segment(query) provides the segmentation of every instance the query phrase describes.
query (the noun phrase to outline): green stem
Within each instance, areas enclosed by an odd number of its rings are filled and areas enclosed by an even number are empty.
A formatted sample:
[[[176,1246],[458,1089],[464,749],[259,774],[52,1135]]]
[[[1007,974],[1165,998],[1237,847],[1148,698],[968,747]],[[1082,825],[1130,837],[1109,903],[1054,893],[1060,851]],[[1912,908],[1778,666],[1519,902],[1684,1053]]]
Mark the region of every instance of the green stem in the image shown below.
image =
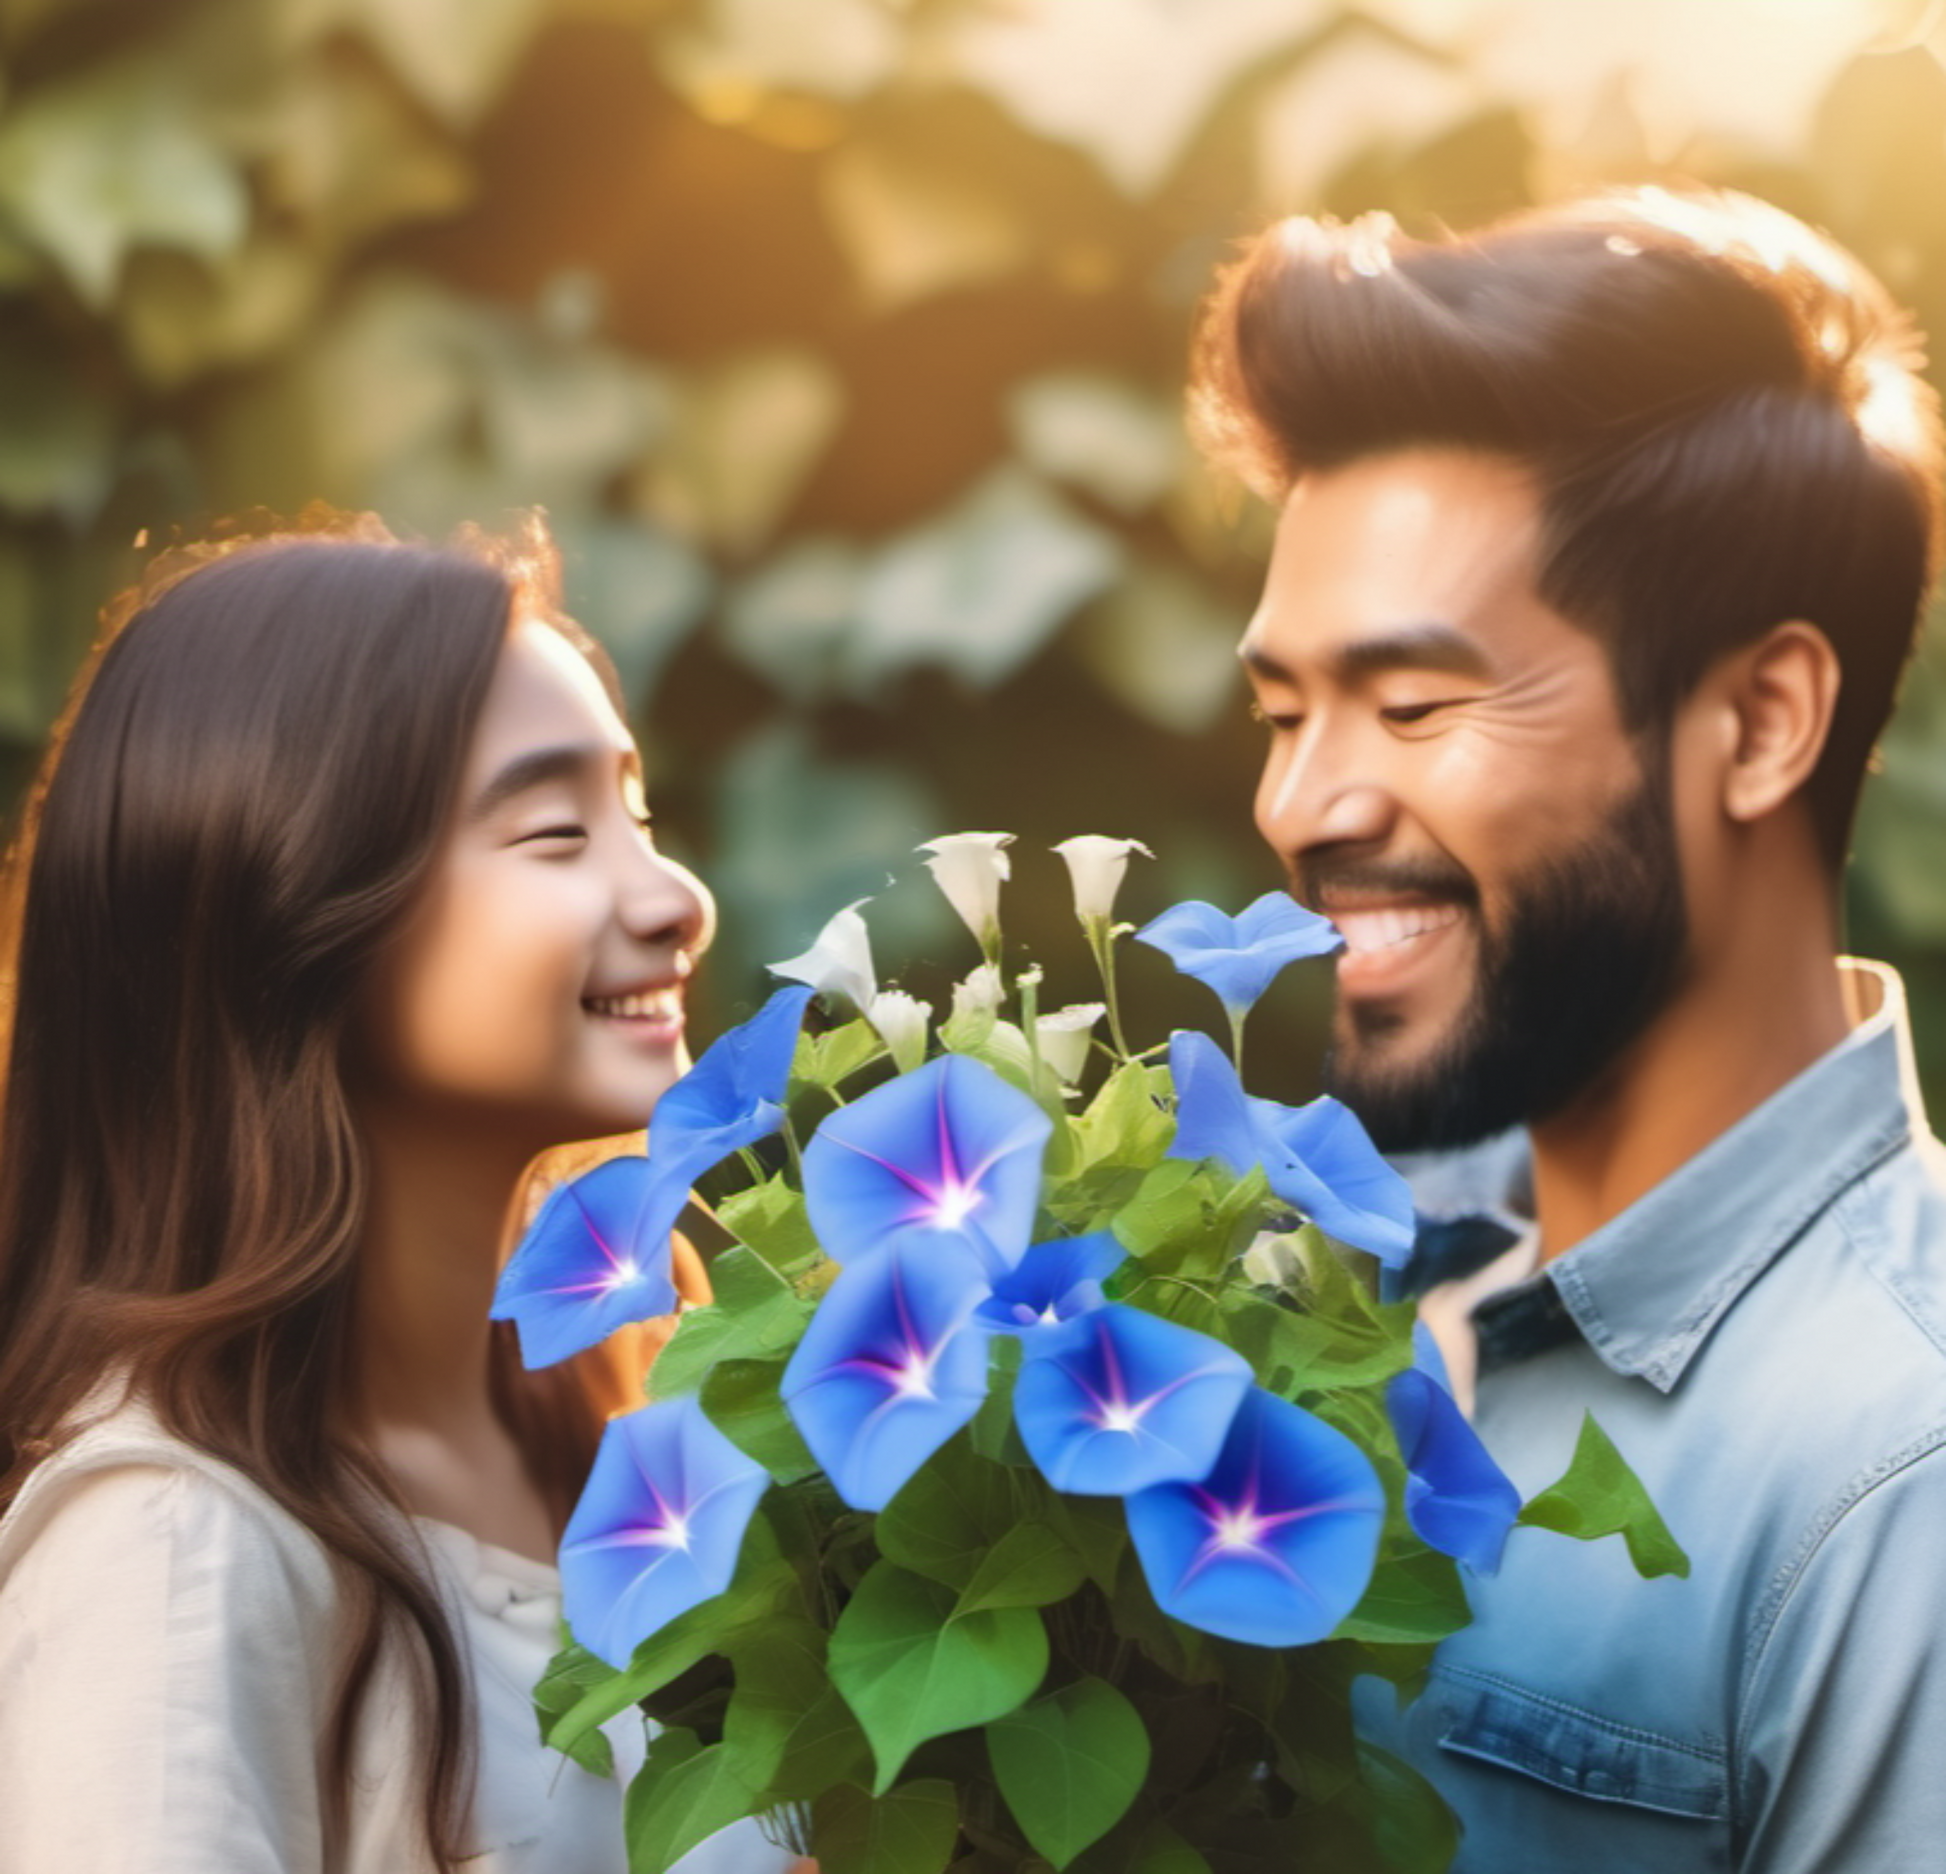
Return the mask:
[[[803,1164],[801,1148],[793,1122],[787,1112],[783,1117],[782,1130],[792,1171],[796,1174],[797,1187],[801,1190],[803,1186]]]
[[[1131,1058],[1120,1015],[1112,921],[1105,918],[1088,919],[1087,932],[1101,979],[1110,1031],[1117,1054],[1125,1062]]]
[[[1021,1025],[1030,1059],[1030,1084],[1038,1091],[1041,1085],[1042,1069],[1037,1032],[1038,1010],[1038,989],[1043,976],[1037,967],[1022,972],[1015,980],[1015,988],[1020,999]]]

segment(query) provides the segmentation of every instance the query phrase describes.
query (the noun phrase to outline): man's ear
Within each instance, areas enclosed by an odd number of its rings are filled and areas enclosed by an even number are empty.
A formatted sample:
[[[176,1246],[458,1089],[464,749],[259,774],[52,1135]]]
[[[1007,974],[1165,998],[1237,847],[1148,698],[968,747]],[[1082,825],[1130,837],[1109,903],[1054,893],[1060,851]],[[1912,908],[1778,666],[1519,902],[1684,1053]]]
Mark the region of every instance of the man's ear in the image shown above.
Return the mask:
[[[1805,783],[1817,763],[1827,739],[1841,679],[1839,660],[1828,638],[1814,624],[1793,619],[1773,627],[1761,639],[1726,658],[1708,683],[1719,689],[1729,759],[1722,772],[1722,806],[1732,819],[1749,823],[1775,810]]]

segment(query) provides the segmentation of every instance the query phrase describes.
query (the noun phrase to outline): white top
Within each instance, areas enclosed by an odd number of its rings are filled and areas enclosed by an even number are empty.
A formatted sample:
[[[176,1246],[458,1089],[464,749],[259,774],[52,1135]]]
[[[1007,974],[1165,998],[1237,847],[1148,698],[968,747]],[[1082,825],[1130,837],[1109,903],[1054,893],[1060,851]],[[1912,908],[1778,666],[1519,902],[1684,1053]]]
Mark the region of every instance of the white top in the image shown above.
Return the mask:
[[[361,1718],[345,1852],[327,1863],[321,1834],[318,1766],[341,1649],[339,1597],[325,1550],[305,1528],[233,1468],[169,1436],[142,1406],[124,1403],[40,1464],[0,1524],[0,1874],[418,1874],[425,1868],[413,1713],[395,1660],[381,1660]],[[626,1714],[610,1724],[620,1779],[594,1777],[539,1742],[530,1693],[556,1648],[561,1595],[556,1570],[423,1518],[417,1524],[469,1663],[479,1725],[472,1874],[625,1874],[621,1788],[644,1754],[643,1726]],[[746,1821],[705,1842],[680,1864],[681,1874],[780,1874],[793,1860]]]

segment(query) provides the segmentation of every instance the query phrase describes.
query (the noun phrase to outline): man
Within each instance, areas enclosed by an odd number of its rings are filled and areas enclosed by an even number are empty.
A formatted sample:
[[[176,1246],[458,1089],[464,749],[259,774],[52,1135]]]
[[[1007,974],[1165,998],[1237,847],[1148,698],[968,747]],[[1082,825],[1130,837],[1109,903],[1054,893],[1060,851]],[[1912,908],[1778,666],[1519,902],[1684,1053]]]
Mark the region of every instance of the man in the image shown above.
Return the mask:
[[[1442,1212],[1410,1271],[1487,1445],[1527,1495],[1559,1476],[1591,1411],[1635,1468],[1694,1563],[1689,1579],[1638,1580],[1620,1546],[1520,1531],[1408,1710],[1374,1683],[1361,1720],[1433,1779],[1461,1816],[1466,1874],[1720,1868],[1795,1874],[1919,1869],[1946,1859],[1946,1183],[1912,1096],[1900,987],[1883,969],[1836,964],[1839,875],[1859,784],[1908,651],[1939,540],[1938,419],[1905,322],[1852,260],[1784,215],[1748,200],[1643,192],[1422,245],[1382,220],[1273,228],[1222,283],[1204,331],[1196,394],[1205,434],[1282,504],[1263,601],[1241,647],[1270,740],[1256,816],[1300,896],[1343,930],[1332,1080],[1387,1150],[1438,1151],[1423,1186]]]

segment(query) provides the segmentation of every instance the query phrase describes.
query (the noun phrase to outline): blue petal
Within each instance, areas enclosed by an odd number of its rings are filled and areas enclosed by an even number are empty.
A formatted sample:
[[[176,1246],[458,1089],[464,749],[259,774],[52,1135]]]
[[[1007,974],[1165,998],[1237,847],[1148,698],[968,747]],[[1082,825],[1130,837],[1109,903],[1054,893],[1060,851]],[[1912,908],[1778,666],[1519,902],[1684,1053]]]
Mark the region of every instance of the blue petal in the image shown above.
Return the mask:
[[[673,1311],[677,1298],[670,1272],[670,1232],[688,1196],[688,1176],[672,1179],[638,1156],[611,1159],[552,1192],[499,1277],[490,1316],[516,1321],[523,1363],[528,1369],[549,1366],[601,1340],[623,1325]]]
[[[585,1489],[564,1533],[560,1557],[565,1617],[577,1640],[615,1667],[625,1668],[641,1642],[683,1612],[722,1591],[732,1578],[747,1525],[769,1482],[768,1475],[709,1422],[693,1396],[647,1406],[608,1423]]]
[[[1016,1267],[993,1282],[991,1295],[981,1303],[975,1315],[985,1326],[1017,1334],[1064,1322],[1078,1314],[1103,1305],[1102,1282],[1126,1260],[1126,1252],[1109,1231],[1033,1244]]]
[[[1165,1613],[1221,1637],[1267,1646],[1300,1645],[1326,1637],[1355,1606],[1369,1581],[1384,1514],[1384,1492],[1365,1454],[1349,1439],[1304,1410],[1253,1387],[1239,1406],[1216,1464],[1200,1484],[1162,1484],[1130,1496],[1125,1507],[1129,1530],[1152,1592]]]
[[[804,1191],[812,1226],[828,1256],[849,1266],[896,1239],[961,1240],[979,1250],[992,1277],[1015,1265],[1029,1245],[1039,1198],[1043,1152],[1053,1124],[1037,1103],[970,1056],[947,1055],[887,1082],[827,1117],[805,1151]]]
[[[928,1234],[890,1247],[840,1275],[825,1295],[786,1369],[780,1389],[791,1417],[841,1497],[855,1509],[880,1510],[940,1444],[971,1419],[986,1396],[989,1334],[969,1317],[987,1292],[984,1262],[969,1244]]]
[[[1251,1100],[1252,1112],[1262,1130],[1263,1164],[1272,1189],[1336,1239],[1374,1254],[1388,1267],[1401,1267],[1410,1255],[1416,1230],[1410,1187],[1377,1151],[1355,1113],[1330,1096],[1323,1096],[1295,1109],[1267,1100]]]
[[[1342,942],[1328,920],[1305,909],[1283,892],[1264,894],[1235,919],[1203,901],[1188,901],[1169,910],[1136,933],[1137,939],[1164,951],[1181,971],[1205,982],[1234,1014],[1253,1006],[1273,978],[1292,960],[1330,953]]]
[[[1250,1101],[1227,1054],[1208,1035],[1196,1030],[1177,1030],[1170,1038],[1169,1063],[1177,1100],[1176,1131],[1167,1155],[1188,1160],[1217,1159],[1241,1176],[1259,1162],[1261,1146]]]
[[[1386,1402],[1409,1473],[1405,1505],[1412,1528],[1431,1547],[1458,1559],[1480,1574],[1493,1574],[1521,1504],[1520,1493],[1489,1454],[1449,1393],[1425,1372],[1414,1369],[1397,1375],[1388,1386]]]
[[[727,1156],[779,1129],[797,1037],[812,989],[793,985],[773,994],[755,1016],[718,1037],[684,1076],[661,1097],[649,1121],[648,1151],[651,1162],[673,1174],[681,1167],[687,1184]]]
[[[1208,1337],[1133,1307],[1110,1304],[1080,1316],[1059,1333],[1031,1342],[1014,1389],[1015,1420],[1030,1456],[1055,1488],[1079,1495],[1120,1495],[1166,1481],[1201,1479],[1214,1463],[1235,1410],[1253,1382],[1250,1367],[1236,1352]]]

